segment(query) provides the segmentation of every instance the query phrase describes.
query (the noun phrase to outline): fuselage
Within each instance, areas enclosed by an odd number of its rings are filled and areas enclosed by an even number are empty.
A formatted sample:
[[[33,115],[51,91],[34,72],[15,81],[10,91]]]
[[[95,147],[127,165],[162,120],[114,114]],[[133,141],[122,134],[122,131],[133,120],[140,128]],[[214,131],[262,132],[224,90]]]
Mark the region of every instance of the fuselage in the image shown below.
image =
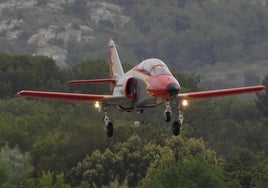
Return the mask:
[[[171,73],[165,63],[158,59],[148,59],[143,61],[139,64],[126,73],[119,79],[114,88],[113,95],[125,95],[129,98],[129,102],[124,102],[124,104],[120,104],[120,108],[130,110],[136,108],[143,108],[154,107],[163,103],[178,94],[180,87],[179,83]]]

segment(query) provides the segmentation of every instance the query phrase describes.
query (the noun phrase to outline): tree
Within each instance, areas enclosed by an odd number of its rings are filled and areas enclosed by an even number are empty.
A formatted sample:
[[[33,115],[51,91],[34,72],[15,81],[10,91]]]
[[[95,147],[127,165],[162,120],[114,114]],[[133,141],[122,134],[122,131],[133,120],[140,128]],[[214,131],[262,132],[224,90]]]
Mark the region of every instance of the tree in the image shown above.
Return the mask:
[[[262,82],[262,84],[266,87],[265,92],[261,93],[257,93],[257,97],[256,104],[258,108],[263,115],[264,117],[268,117],[268,75],[267,75]]]
[[[173,137],[167,140],[166,146],[161,148],[159,157],[152,161],[147,174],[145,178],[141,182],[140,187],[225,187],[223,172],[220,160],[216,158],[215,152],[205,148],[204,142],[201,140],[192,139],[185,141],[180,137]]]
[[[83,181],[87,181],[90,185],[100,187],[109,185],[113,182],[117,181],[120,185],[126,182],[130,187],[136,186],[140,179],[145,175],[148,164],[146,160],[142,160],[144,155],[142,143],[141,139],[136,135],[132,136],[126,141],[122,143],[118,143],[113,146],[112,150],[107,149],[103,152],[96,150],[90,155],[86,157],[73,168],[69,176],[72,180],[72,185],[78,185]]]
[[[10,174],[9,175],[10,169],[9,170],[8,165],[0,159],[0,186],[7,184],[9,182],[9,178]]]
[[[6,54],[1,53],[0,56],[1,61],[0,62],[0,87],[0,98],[12,97],[19,91],[23,89],[46,89],[55,90],[64,89],[63,85],[64,79],[64,72],[60,68],[56,66],[55,62],[50,58],[43,56],[18,55],[14,55],[14,56]]]
[[[20,182],[27,178],[30,174],[32,171],[31,159],[29,155],[29,153],[22,153],[18,147],[16,147],[12,149],[7,145],[5,145],[5,146],[1,148],[0,157],[1,170],[0,170],[2,174],[0,184],[6,181],[9,185],[14,186],[18,186]]]
[[[85,61],[80,64],[73,66],[71,70],[68,72],[70,81],[72,79],[91,79],[104,78],[108,78],[110,77],[109,72],[109,65],[105,61],[99,60],[88,60],[86,61]],[[98,85],[94,84],[92,85],[71,85],[70,87],[70,91],[79,91],[85,93],[108,93],[109,91],[109,86],[108,84]]]
[[[39,188],[71,188],[71,186],[70,185],[65,183],[64,180],[64,173],[56,174],[52,172],[48,171],[49,172],[42,172],[42,176],[36,179],[30,179],[24,180],[26,181],[22,183],[22,187],[34,188],[38,187]]]
[[[267,185],[267,175],[268,171],[267,166],[267,157],[265,153],[261,152],[255,153],[251,151],[244,148],[237,148],[237,151],[234,157],[226,162],[224,167],[226,173],[225,178],[228,180],[236,180],[241,186],[246,188],[249,187],[266,187],[263,185]]]

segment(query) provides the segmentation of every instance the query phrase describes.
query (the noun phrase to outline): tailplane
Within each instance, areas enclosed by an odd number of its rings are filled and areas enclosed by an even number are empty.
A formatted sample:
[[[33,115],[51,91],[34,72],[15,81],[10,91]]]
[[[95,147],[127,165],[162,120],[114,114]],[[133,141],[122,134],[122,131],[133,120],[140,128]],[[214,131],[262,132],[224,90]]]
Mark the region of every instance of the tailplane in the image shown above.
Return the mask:
[[[113,40],[111,39],[110,38],[109,45],[109,51],[110,55],[109,59],[110,69],[110,78],[101,79],[87,80],[72,80],[67,82],[70,84],[91,84],[106,83],[110,83],[110,92],[112,95],[114,87],[118,81],[124,74],[124,72],[121,63],[118,53],[116,49],[116,46]]]
[[[116,46],[113,40],[111,39],[110,38],[109,45],[109,49],[110,57],[109,61],[110,65],[110,74],[111,78],[115,80],[117,82],[121,76],[123,76],[124,73],[119,56],[117,51]]]

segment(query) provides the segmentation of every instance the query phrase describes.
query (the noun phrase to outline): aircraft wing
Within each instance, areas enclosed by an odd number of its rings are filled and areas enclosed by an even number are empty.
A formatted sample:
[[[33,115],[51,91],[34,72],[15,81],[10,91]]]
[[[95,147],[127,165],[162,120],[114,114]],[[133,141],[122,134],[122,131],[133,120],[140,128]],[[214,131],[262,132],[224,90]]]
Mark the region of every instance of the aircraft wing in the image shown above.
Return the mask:
[[[256,92],[261,91],[265,89],[265,86],[261,85],[257,85],[259,86],[240,87],[236,88],[222,89],[216,90],[202,91],[196,92],[182,93],[178,94],[178,97],[181,98],[191,100],[203,99],[217,97],[232,95],[236,95],[246,93]]]
[[[90,102],[101,101],[107,103],[105,104],[115,105],[125,101],[128,100],[125,96],[106,95],[88,94],[72,93],[56,92],[36,91],[27,90],[23,90],[19,92],[18,92],[16,96],[21,97],[33,98],[37,98],[54,99],[67,101],[82,102]]]

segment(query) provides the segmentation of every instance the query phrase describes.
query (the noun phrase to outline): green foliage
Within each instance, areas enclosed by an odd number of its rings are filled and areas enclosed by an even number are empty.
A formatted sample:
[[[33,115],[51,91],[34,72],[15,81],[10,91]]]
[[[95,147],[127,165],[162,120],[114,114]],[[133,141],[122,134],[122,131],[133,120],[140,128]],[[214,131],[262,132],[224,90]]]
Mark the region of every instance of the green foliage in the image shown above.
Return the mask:
[[[210,0],[198,1],[178,1],[171,0],[167,1],[150,1],[127,4],[118,0],[118,4],[125,7],[133,21],[127,25],[125,29],[128,34],[119,34],[119,39],[124,38],[125,43],[130,43],[134,53],[138,58],[142,58],[150,56],[157,56],[164,60],[174,67],[179,68],[196,70],[196,67],[207,64],[219,64],[231,61],[234,62],[240,58],[253,61],[260,59],[266,59],[267,56],[262,49],[267,43],[267,38],[265,34],[268,28],[268,22],[264,19],[267,15],[267,6],[263,6],[260,2],[254,2],[241,0],[237,1],[214,1]],[[139,37],[134,40],[132,36],[138,35]],[[131,28],[133,23],[135,24],[135,29]]]
[[[266,76],[262,82],[262,83],[266,88],[264,93],[261,93],[257,94],[257,99],[256,104],[258,108],[262,114],[263,116],[268,117],[268,75],[266,75]]]
[[[109,88],[105,85],[87,86],[72,86],[68,88],[59,85],[68,80],[77,79],[105,78],[109,77],[107,64],[100,60],[88,60],[67,70],[61,70],[49,59],[44,57],[16,56],[2,54],[0,63],[1,79],[6,80],[12,78],[9,84],[2,82],[3,95],[0,101],[0,145],[2,149],[0,153],[0,181],[1,187],[98,187],[108,186],[115,187],[245,187],[265,187],[268,181],[267,170],[267,151],[268,137],[267,122],[265,113],[267,91],[257,96],[256,107],[254,101],[250,99],[240,100],[234,97],[193,102],[184,109],[185,123],[183,127],[182,136],[171,136],[170,128],[157,118],[164,110],[160,108],[148,113],[148,117],[154,120],[149,124],[138,127],[134,126],[129,114],[113,111],[110,116],[114,119],[115,133],[113,138],[106,138],[103,128],[102,115],[91,109],[90,105],[70,104],[60,102],[40,100],[28,100],[9,97],[12,89],[41,89],[66,91],[107,93]],[[183,88],[183,92],[199,90],[200,77],[195,74],[190,74],[174,71],[177,79],[189,87]],[[262,82],[267,86],[267,77]],[[12,70],[12,74],[4,73],[8,70]],[[24,88],[28,83],[30,88]],[[43,80],[52,80],[49,83]]]
[[[2,185],[7,183],[9,180],[9,171],[10,173],[8,166],[5,162],[2,161],[2,158],[0,161],[0,186],[2,186]]]
[[[43,173],[39,180],[39,184],[38,182],[37,187],[44,188],[50,187],[53,188],[70,188],[71,186],[67,184],[64,183],[64,175],[62,174],[56,175],[55,181],[54,179],[53,181],[54,177],[53,178],[54,174],[50,172],[46,172],[48,173]]]
[[[17,55],[12,56],[10,55],[1,53],[0,56],[0,97],[2,98],[9,97],[13,97],[19,90],[26,89],[52,89],[56,90],[63,89],[62,83],[64,78],[63,74],[60,70],[56,65],[52,59],[44,56]]]
[[[80,64],[73,66],[71,70],[69,72],[69,79],[82,79],[80,80],[87,79],[110,78],[109,71],[109,65],[107,62],[100,60],[86,60],[88,61],[84,61]],[[104,92],[108,93],[109,91],[109,85],[107,84],[93,84],[91,85],[71,85],[69,89],[72,91],[76,91],[78,90],[84,93],[97,93]]]
[[[1,129],[0,136],[1,134],[0,140],[0,144],[3,146],[7,141],[10,146],[14,147],[17,145],[24,151],[29,149],[34,141],[35,137],[39,135],[44,133],[44,131],[49,131],[49,127],[53,129],[53,124],[58,123],[54,121],[57,119],[56,114],[54,116],[54,120],[52,117],[53,113],[53,106],[48,105],[48,104],[36,101],[25,100],[17,99],[8,99],[4,100],[0,100],[1,107],[0,116],[1,114],[0,125]]]
[[[241,186],[244,187],[262,187],[267,184],[267,156],[262,152],[257,153],[255,154],[252,152],[248,150],[244,149],[238,149],[236,153],[236,155],[232,160],[227,162],[225,166],[225,171],[229,174],[226,177],[232,178],[238,180]]]
[[[182,73],[184,72],[179,72],[175,70],[171,72],[173,72],[173,74],[177,80],[181,83],[183,83],[183,92],[187,92],[188,90],[193,91],[197,91],[199,90],[200,76],[196,74],[192,73],[193,74]],[[185,88],[186,87],[188,88]]]
[[[79,185],[79,182],[86,181],[92,186],[95,185],[98,187],[111,185],[113,182],[117,182],[120,186],[126,184],[131,187],[136,186],[140,181],[143,178],[141,186],[144,187],[152,186],[157,180],[161,182],[163,187],[172,187],[180,185],[187,187],[188,183],[192,183],[193,175],[195,178],[197,187],[203,186],[206,184],[211,183],[211,187],[215,187],[223,185],[223,172],[220,165],[220,162],[213,151],[206,149],[203,141],[192,139],[188,141],[184,141],[181,137],[173,137],[167,140],[164,145],[157,145],[156,143],[150,142],[146,144],[136,135],[132,135],[127,141],[114,145],[111,149],[107,149],[103,152],[97,150],[83,159],[82,162],[79,162],[76,167],[72,169],[71,173],[68,177],[68,179],[72,179],[72,184]],[[189,168],[190,171],[179,177],[181,180],[187,182],[187,183],[178,184],[178,177],[171,174],[183,174],[185,168]],[[199,173],[198,177],[193,173]]]
[[[142,181],[141,187],[225,187],[223,171],[220,165],[220,160],[217,159],[215,153],[210,150],[206,149],[203,141],[201,140],[190,139],[190,140],[185,142],[181,137],[173,137],[168,140],[165,147],[163,147],[163,152],[158,159],[154,160],[150,167],[146,177]],[[166,145],[171,151],[171,152],[167,150]]]
[[[139,181],[145,174],[145,170],[148,165],[147,161],[142,159],[145,153],[142,149],[142,142],[140,138],[136,135],[130,137],[127,141],[122,143],[118,143],[112,147],[112,152],[110,149],[106,149],[102,154],[99,150],[94,151],[91,155],[84,158],[82,162],[79,162],[76,167],[71,170],[70,179],[72,179],[73,184],[78,184],[82,181],[87,181],[90,185],[100,187],[103,185],[110,185],[111,182],[117,180],[119,184],[123,184],[126,180],[128,186],[135,186]]]
[[[168,164],[170,168],[165,168],[160,171],[158,171],[153,175],[147,183],[145,179],[145,182],[141,187],[226,187],[224,182],[222,169],[216,165],[210,164],[206,161],[202,159],[198,158],[191,158],[186,160],[179,162],[179,164],[175,163]]]
[[[90,126],[86,127],[79,125],[72,124],[73,128],[69,130],[65,129],[60,130],[56,130],[43,136],[38,138],[35,142],[31,150],[31,153],[33,157],[33,161],[35,165],[35,173],[39,175],[44,170],[48,170],[53,171],[58,173],[63,172],[68,172],[69,169],[79,161],[82,156],[86,155],[86,153],[90,152],[97,147],[101,148],[101,145],[104,144],[103,138],[99,139],[97,136],[102,129]]]
[[[15,186],[13,187],[18,186],[20,182],[29,176],[33,169],[32,167],[31,160],[29,153],[22,153],[18,147],[16,147],[12,149],[7,145],[5,145],[5,146],[1,148],[0,156],[1,166],[1,180],[0,185],[6,182],[6,185]]]
[[[24,186],[30,188],[66,188],[71,188],[71,186],[70,185],[65,183],[64,180],[64,175],[63,173],[59,174],[56,174],[52,172],[48,171],[49,172],[42,172],[42,174],[40,178],[36,179],[29,179],[24,182],[21,186],[23,187]]]

